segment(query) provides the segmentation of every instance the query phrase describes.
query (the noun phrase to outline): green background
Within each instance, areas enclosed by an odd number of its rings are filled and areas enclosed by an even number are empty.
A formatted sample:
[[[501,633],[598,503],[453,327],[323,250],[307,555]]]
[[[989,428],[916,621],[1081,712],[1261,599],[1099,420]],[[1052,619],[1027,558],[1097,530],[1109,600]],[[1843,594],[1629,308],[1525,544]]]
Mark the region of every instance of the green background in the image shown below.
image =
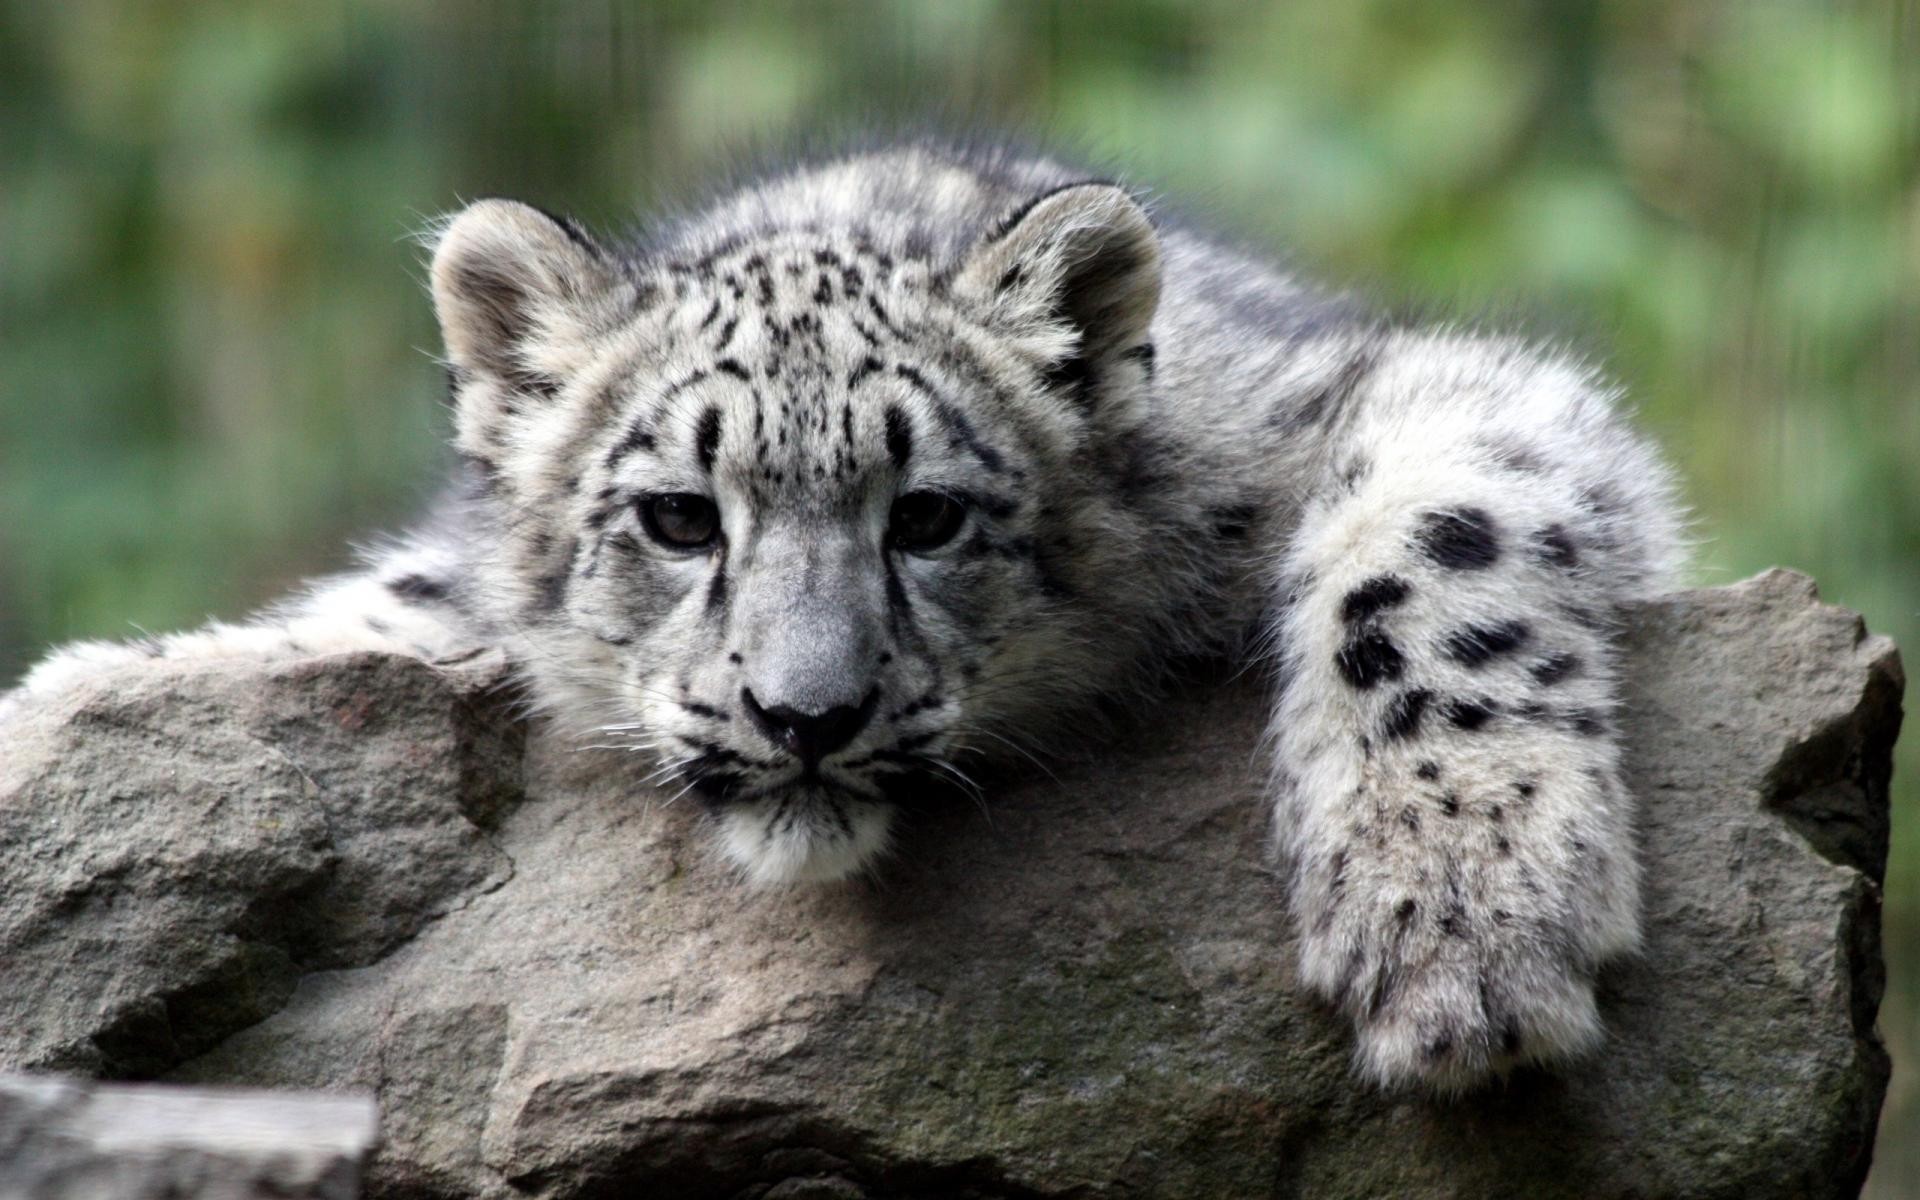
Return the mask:
[[[187,626],[209,612],[235,616],[309,573],[344,564],[348,539],[400,520],[432,491],[446,427],[415,230],[467,198],[508,193],[613,229],[690,191],[745,144],[916,113],[1025,131],[1080,149],[1256,243],[1288,248],[1309,271],[1391,301],[1420,297],[1442,312],[1506,320],[1601,349],[1687,477],[1700,535],[1698,582],[1728,582],[1776,562],[1799,568],[1910,648],[1920,644],[1920,11],[1913,4],[1380,2],[1274,5],[1175,2],[809,4],[63,3],[0,1],[0,679],[58,639]],[[1920,1196],[1920,810],[1918,737],[1901,750],[1887,913],[1892,986],[1882,1020],[1897,1066],[1872,1194]]]

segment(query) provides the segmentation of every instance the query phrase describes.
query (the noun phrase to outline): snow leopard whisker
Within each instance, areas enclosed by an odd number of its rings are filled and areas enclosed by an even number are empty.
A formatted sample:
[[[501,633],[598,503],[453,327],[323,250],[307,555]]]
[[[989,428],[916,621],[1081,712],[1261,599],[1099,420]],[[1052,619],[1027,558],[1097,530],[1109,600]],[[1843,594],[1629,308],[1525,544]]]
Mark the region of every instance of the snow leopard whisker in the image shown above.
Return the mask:
[[[959,737],[982,736],[992,739],[1018,754],[1029,762],[1055,783],[1059,783],[1059,778],[1040,757],[1012,738],[996,732],[983,726],[957,726],[953,731]],[[965,749],[979,751],[974,747],[965,747]]]
[[[670,808],[698,786],[699,782],[696,778],[687,782],[676,792],[661,802],[661,808]]]

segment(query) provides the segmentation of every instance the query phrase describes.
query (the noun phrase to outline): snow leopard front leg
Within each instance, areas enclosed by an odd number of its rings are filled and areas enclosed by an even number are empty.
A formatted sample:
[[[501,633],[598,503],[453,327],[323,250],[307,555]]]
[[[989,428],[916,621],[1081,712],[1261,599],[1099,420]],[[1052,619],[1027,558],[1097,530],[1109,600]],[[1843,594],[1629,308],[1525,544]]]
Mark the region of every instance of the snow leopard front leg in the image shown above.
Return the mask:
[[[358,650],[378,651],[445,663],[471,656],[491,643],[474,614],[454,532],[431,528],[367,554],[363,570],[321,580],[302,592],[238,622],[215,621],[195,630],[115,641],[85,640],[61,645],[31,669],[13,691],[0,691],[0,716],[13,707],[42,701],[125,665],[160,660],[226,658],[287,659]]]
[[[1585,368],[1508,341],[1395,332],[1370,348],[1327,458],[1327,473],[1279,563],[1275,636],[1282,684],[1273,717],[1277,840],[1287,862],[1304,980],[1356,1023],[1358,1068],[1377,1082],[1459,1092],[1517,1064],[1562,1061],[1594,1048],[1602,1034],[1592,991],[1597,967],[1637,944],[1639,895],[1631,799],[1621,784],[1614,619],[1621,602],[1657,589],[1677,555],[1678,523],[1666,468],[1612,411],[1612,396]]]

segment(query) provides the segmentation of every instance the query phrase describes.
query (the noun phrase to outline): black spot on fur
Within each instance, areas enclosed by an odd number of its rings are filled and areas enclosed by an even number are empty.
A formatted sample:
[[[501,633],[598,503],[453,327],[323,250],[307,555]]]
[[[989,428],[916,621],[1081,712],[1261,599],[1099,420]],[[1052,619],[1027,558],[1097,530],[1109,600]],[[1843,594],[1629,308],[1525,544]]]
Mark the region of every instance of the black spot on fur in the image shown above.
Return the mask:
[[[1517,1024],[1510,1018],[1502,1025],[1501,1042],[1502,1052],[1509,1056],[1517,1055],[1521,1049],[1522,1039]]]
[[[973,494],[967,501],[969,506],[996,519],[1005,519],[1013,515],[1018,509],[1018,501],[1006,496],[991,494]],[[1017,539],[1007,544],[1010,557],[1035,557],[1039,548],[1029,539]]]
[[[1589,607],[1578,605],[1565,605],[1560,608],[1561,613],[1580,627],[1596,633],[1608,633],[1613,631],[1613,622],[1606,616]]]
[[[1440,803],[1443,814],[1449,817],[1456,817],[1460,810],[1460,802],[1456,794],[1449,792],[1442,796]]]
[[[874,295],[868,294],[866,298],[868,309],[883,330],[896,339],[904,341],[908,337],[893,321],[885,309]]]
[[[750,381],[751,375],[747,368],[736,359],[730,357],[718,361],[715,365],[715,369],[742,381]]]
[[[535,595],[533,603],[536,610],[545,613],[557,611],[564,605],[570,581],[570,571],[565,567],[539,577],[535,582]]]
[[[1399,922],[1404,925],[1410,922],[1417,912],[1417,902],[1411,898],[1405,898],[1396,906],[1395,915]]]
[[[1481,728],[1497,713],[1496,705],[1490,700],[1455,699],[1447,702],[1444,709],[1446,718],[1456,728],[1472,731]]]
[[[1211,522],[1214,536],[1222,540],[1237,541],[1246,538],[1253,523],[1259,515],[1259,510],[1250,505],[1209,509],[1204,515]]]
[[[772,275],[765,258],[762,254],[756,253],[742,263],[742,268],[756,281],[759,303],[764,307],[770,307],[774,301],[774,289]]]
[[[644,416],[635,420],[624,436],[609,452],[605,460],[606,467],[612,468],[628,455],[637,450],[652,450],[655,446],[655,439],[647,425],[647,421]]]
[[[1570,653],[1560,653],[1535,662],[1529,669],[1529,673],[1535,682],[1548,686],[1557,684],[1577,673],[1581,667],[1581,661],[1577,656]]]
[[[1067,357],[1050,364],[1043,373],[1044,382],[1050,389],[1061,392],[1079,401],[1084,397],[1091,375],[1091,364],[1085,356],[1080,354],[1072,354]]]
[[[904,470],[910,458],[912,441],[909,422],[902,410],[897,405],[888,405],[884,412],[886,449],[896,470]]]
[[[1397,577],[1383,575],[1368,579],[1349,592],[1343,599],[1341,614],[1344,621],[1353,622],[1364,619],[1405,602],[1411,590],[1407,582]]]
[[[1564,526],[1556,523],[1540,530],[1534,537],[1535,554],[1542,561],[1563,569],[1572,569],[1580,564],[1580,555],[1574,539]]]
[[[1335,378],[1303,403],[1293,408],[1276,411],[1268,418],[1268,425],[1295,431],[1329,422],[1347,408],[1351,398],[1376,364],[1376,352],[1369,350],[1358,354],[1342,366]]]
[[[1335,657],[1336,667],[1351,686],[1361,689],[1369,689],[1383,682],[1398,679],[1404,671],[1404,660],[1399,650],[1384,633],[1376,629],[1362,629],[1351,636]]]
[[[410,573],[388,581],[385,586],[396,596],[409,601],[434,602],[446,600],[450,594],[447,582],[416,573]]]
[[[710,406],[702,413],[696,435],[696,452],[702,469],[711,473],[721,433],[721,415],[718,408]]]
[[[1620,512],[1625,506],[1624,500],[1612,486],[1605,484],[1594,484],[1582,489],[1579,499],[1582,507],[1597,516],[1608,517]]]
[[[944,703],[944,698],[937,693],[929,692],[904,706],[888,719],[895,721],[905,720],[922,712],[938,707]]]
[[[465,494],[476,499],[492,495],[499,490],[502,481],[497,463],[490,458],[475,454],[463,454],[460,459]]]
[[[1580,736],[1595,737],[1603,736],[1609,732],[1609,723],[1600,711],[1592,709],[1582,709],[1569,712],[1566,716],[1568,728]]]
[[[868,377],[882,370],[884,365],[876,358],[868,355],[847,377],[846,387],[850,390],[856,387]]]
[[[704,369],[696,369],[684,378],[677,381],[665,389],[660,396],[662,401],[670,399],[681,392],[698,384],[708,378],[709,372]]]
[[[1427,515],[1417,536],[1422,551],[1436,564],[1455,570],[1476,570],[1491,567],[1500,557],[1499,537],[1493,519],[1484,509],[1467,507],[1462,509],[1432,512]]]
[[[1423,716],[1433,694],[1425,689],[1415,689],[1403,693],[1395,699],[1382,722],[1381,733],[1384,741],[1409,739],[1417,733]]]
[[[1469,667],[1480,667],[1497,657],[1508,654],[1527,642],[1531,634],[1528,624],[1520,621],[1507,621],[1494,625],[1486,626],[1470,625],[1449,635],[1442,647],[1443,654],[1454,661]]]
[[[1519,441],[1510,439],[1487,440],[1481,444],[1494,464],[1506,470],[1521,474],[1538,474],[1547,470],[1548,464],[1535,449]]]
[[[629,308],[631,312],[637,314],[645,312],[656,306],[663,297],[663,291],[656,283],[646,282],[634,287],[630,297]]]
[[[932,401],[935,414],[947,429],[951,445],[969,449],[989,471],[1000,472],[1003,468],[1003,459],[999,451],[981,441],[967,417],[956,407],[947,401],[918,370],[900,363],[893,368],[895,374]]]
[[[1529,799],[1536,793],[1537,785],[1532,781],[1519,781],[1514,784],[1514,791],[1521,799]]]
[[[1416,776],[1422,780],[1431,781],[1436,780],[1441,773],[1439,765],[1431,760],[1426,760],[1419,763],[1416,769]]]

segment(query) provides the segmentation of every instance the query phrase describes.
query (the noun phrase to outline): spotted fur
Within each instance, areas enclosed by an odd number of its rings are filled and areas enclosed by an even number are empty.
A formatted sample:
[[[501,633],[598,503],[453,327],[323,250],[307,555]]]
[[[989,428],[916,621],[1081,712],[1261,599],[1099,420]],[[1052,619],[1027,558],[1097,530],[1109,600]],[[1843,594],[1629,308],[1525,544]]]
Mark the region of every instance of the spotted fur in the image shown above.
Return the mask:
[[[438,230],[431,278],[455,396],[461,487],[434,520],[347,575],[250,621],[128,646],[70,645],[35,670],[10,704],[148,655],[305,654],[372,646],[446,662],[500,648],[548,721],[652,759],[660,776],[706,797],[724,854],[757,881],[831,880],[866,869],[884,853],[899,807],[930,777],[966,778],[966,755],[1003,755],[1108,701],[1150,698],[1170,661],[1195,655],[1257,656],[1271,666],[1274,845],[1288,868],[1303,981],[1353,1018],[1359,1068],[1376,1081],[1456,1091],[1522,1062],[1566,1060],[1598,1043],[1593,973],[1636,940],[1639,883],[1615,737],[1614,611],[1664,585],[1679,541],[1667,470],[1620,418],[1611,386],[1566,354],[1498,334],[1403,326],[1167,221],[1156,223],[1131,191],[1050,160],[921,142],[798,164],[626,245],[602,245],[574,224],[508,201],[480,201]]]

